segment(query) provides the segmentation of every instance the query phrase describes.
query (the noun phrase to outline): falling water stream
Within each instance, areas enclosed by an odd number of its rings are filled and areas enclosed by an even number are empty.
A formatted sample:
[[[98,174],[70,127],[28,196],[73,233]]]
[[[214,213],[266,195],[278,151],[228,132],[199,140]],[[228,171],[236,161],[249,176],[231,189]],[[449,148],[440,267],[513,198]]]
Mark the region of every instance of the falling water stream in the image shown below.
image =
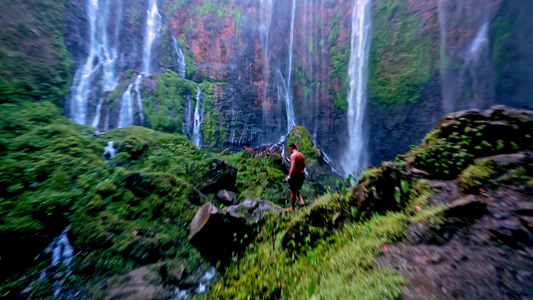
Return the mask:
[[[194,143],[197,147],[201,145],[201,125],[204,119],[205,107],[203,104],[203,93],[199,87],[198,86],[197,92],[195,108],[194,113],[193,130],[192,139]]]
[[[289,65],[288,72],[286,77],[287,81],[285,88],[286,95],[285,95],[287,115],[287,132],[290,132],[295,125],[295,119],[291,89],[292,68],[293,58],[294,34],[294,28],[296,9],[296,0],[293,0],[292,3],[291,24],[290,35],[289,60]]]
[[[351,49],[351,53],[349,65],[350,89],[348,96],[348,124],[349,138],[348,148],[343,158],[343,167],[346,175],[357,172],[366,166],[366,153],[363,128],[367,96],[368,64],[371,36],[371,0],[355,0],[352,15]]]
[[[96,118],[90,123],[88,110],[91,90],[91,84],[95,83],[96,77],[101,69],[102,76],[99,83],[103,92],[114,90],[118,83],[118,80],[115,74],[115,65],[118,54],[118,38],[111,42],[108,34],[109,20],[111,4],[111,0],[89,0],[87,3],[87,18],[89,22],[89,44],[88,55],[83,65],[76,71],[71,89],[71,98],[70,113],[71,119],[80,124],[95,124]],[[115,32],[119,31],[121,15],[114,17],[115,23]]]

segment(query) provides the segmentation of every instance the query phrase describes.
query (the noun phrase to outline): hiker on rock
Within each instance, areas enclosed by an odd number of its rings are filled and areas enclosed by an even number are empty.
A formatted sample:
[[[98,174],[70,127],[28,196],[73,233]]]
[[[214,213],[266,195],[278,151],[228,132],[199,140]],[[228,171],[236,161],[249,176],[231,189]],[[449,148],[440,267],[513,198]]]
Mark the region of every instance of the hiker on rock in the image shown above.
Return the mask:
[[[303,154],[298,151],[298,147],[293,142],[289,146],[291,153],[290,157],[291,161],[291,165],[289,173],[285,180],[289,183],[291,194],[291,207],[286,211],[294,211],[295,207],[295,202],[297,196],[300,202],[300,206],[305,205],[300,190],[305,179],[305,175],[304,170],[306,166],[305,162],[305,158]]]

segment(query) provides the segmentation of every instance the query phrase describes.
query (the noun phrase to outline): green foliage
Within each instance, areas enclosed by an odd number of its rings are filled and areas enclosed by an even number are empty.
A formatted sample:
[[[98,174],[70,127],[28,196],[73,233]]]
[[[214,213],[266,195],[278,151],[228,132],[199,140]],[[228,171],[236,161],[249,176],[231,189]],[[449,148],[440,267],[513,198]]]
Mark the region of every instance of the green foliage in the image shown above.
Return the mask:
[[[330,70],[329,73],[330,78],[338,78],[341,85],[335,92],[335,96],[333,100],[335,107],[342,110],[346,111],[348,108],[347,96],[347,92],[349,89],[349,82],[348,69],[350,56],[350,52],[349,43],[345,42],[342,49],[340,50],[334,45],[330,50],[332,61],[333,70]]]
[[[0,238],[11,246],[0,249],[0,267],[3,271],[0,277],[0,291],[7,276],[13,275],[36,263],[32,260],[49,242],[50,237],[58,233],[67,223],[68,218],[74,210],[78,200],[103,177],[107,176],[108,172],[100,156],[102,148],[96,143],[79,134],[85,134],[85,126],[75,125],[69,120],[61,116],[55,106],[49,102],[38,104],[23,102],[17,105],[9,104],[0,105],[0,111],[5,117],[0,120],[0,139],[1,143],[0,188],[3,192],[0,198]]]
[[[484,185],[489,183],[492,178],[498,173],[496,166],[494,162],[483,159],[478,159],[474,161],[474,163],[466,168],[458,177],[458,183],[460,190],[462,194],[478,193],[480,188]]]
[[[337,25],[336,25],[331,32],[328,38],[329,43],[331,44],[335,44],[339,36],[340,32],[339,26]]]
[[[200,89],[205,93],[204,99],[205,115],[205,119],[201,125],[201,129],[203,136],[203,144],[209,147],[214,148],[222,144],[225,138],[225,132],[220,130],[220,125],[216,123],[218,123],[218,118],[219,114],[218,110],[214,107],[214,83],[204,82],[199,85]]]
[[[0,103],[15,103],[25,99],[60,102],[66,94],[71,83],[73,62],[70,55],[65,46],[63,39],[63,25],[64,1],[55,0],[47,1],[31,0],[27,1],[11,1],[0,4],[0,63]]]
[[[184,121],[183,108],[185,105],[187,95],[195,95],[196,91],[196,83],[182,78],[172,71],[166,70],[163,74],[154,76],[157,81],[157,86],[152,95],[145,100],[144,105],[144,110],[146,117],[146,125],[151,128],[156,130],[168,132],[182,132],[182,125]]]
[[[369,87],[369,97],[376,99],[383,105],[416,103],[420,97],[423,89],[430,80],[434,63],[431,55],[432,51],[433,37],[422,33],[426,25],[418,13],[411,10],[407,0],[382,0],[373,2],[373,30],[371,47]]]

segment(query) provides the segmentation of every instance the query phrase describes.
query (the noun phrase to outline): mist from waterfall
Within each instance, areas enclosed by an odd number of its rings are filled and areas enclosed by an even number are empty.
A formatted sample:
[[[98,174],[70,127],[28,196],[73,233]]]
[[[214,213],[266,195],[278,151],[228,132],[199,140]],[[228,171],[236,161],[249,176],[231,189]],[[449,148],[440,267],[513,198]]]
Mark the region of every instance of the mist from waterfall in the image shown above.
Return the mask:
[[[118,55],[118,36],[116,33],[113,40],[109,38],[108,32],[111,4],[111,0],[88,0],[86,9],[89,26],[89,44],[88,55],[85,61],[76,72],[71,89],[70,110],[70,118],[77,123],[82,124],[96,124],[101,116],[97,113],[92,123],[89,119],[89,103],[93,84],[97,85],[104,92],[114,90],[118,83],[118,79],[115,73],[115,68]],[[120,26],[121,14],[114,16],[115,24],[115,32],[118,33]],[[120,0],[118,10],[122,11]],[[101,76],[99,82],[97,76]]]
[[[349,136],[347,149],[342,159],[342,165],[346,175],[358,172],[368,164],[366,150],[366,144],[363,131],[364,119],[367,97],[368,67],[371,37],[371,0],[355,0],[352,13],[351,52],[349,64],[350,90],[348,96],[348,128]]]
[[[441,37],[440,61],[441,67],[442,93],[443,100],[442,105],[443,112],[447,113],[459,110],[477,108],[487,108],[495,102],[495,78],[490,50],[489,35],[490,12],[488,7],[480,0],[470,2],[480,9],[480,14],[473,14],[471,8],[460,0],[450,1],[439,0],[439,17]],[[456,38],[461,35],[461,39]]]

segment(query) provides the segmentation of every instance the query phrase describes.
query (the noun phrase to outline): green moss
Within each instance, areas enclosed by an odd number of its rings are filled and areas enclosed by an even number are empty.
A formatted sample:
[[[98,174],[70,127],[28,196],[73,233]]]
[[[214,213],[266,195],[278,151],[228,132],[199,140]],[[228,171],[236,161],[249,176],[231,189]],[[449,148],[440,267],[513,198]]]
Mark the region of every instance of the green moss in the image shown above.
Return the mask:
[[[291,143],[295,143],[298,147],[300,152],[308,159],[317,159],[319,155],[318,149],[314,146],[313,142],[313,138],[309,131],[302,126],[296,126],[291,132],[287,140],[286,145],[286,149],[287,153],[290,153],[288,147]]]
[[[214,83],[209,82],[205,82],[199,85],[200,89],[205,93],[204,99],[205,113],[205,118],[201,126],[201,130],[203,137],[203,144],[208,147],[215,148],[221,146],[225,139],[225,135],[222,134],[226,131],[221,129],[218,118],[219,118],[219,111],[215,108],[214,103]]]
[[[45,101],[53,101],[59,104],[68,91],[72,78],[73,63],[70,55],[64,43],[63,34],[64,1],[54,0],[45,2],[34,0],[20,2],[7,2],[1,5],[0,16],[0,65],[4,67],[0,68],[0,103],[14,103],[26,99]]]
[[[144,103],[144,112],[146,116],[146,125],[153,129],[168,132],[182,132],[182,125],[184,121],[183,108],[185,106],[187,94],[194,95],[196,92],[196,83],[182,78],[172,71],[168,70],[162,74],[154,77],[157,81],[157,86],[150,97],[147,98]]]
[[[374,0],[372,9],[374,13],[372,41],[371,46],[369,89],[369,96],[377,100],[383,105],[415,103],[419,100],[422,91],[431,78],[434,62],[432,56],[432,46],[434,42],[434,36],[422,33],[426,25],[418,13],[411,10],[407,0]]]
[[[458,183],[460,190],[462,194],[478,193],[480,188],[489,183],[492,178],[498,173],[496,166],[494,162],[482,159],[478,159],[471,165],[464,170],[458,177]]]
[[[331,48],[330,53],[331,53],[333,70],[330,70],[329,73],[330,78],[338,78],[341,85],[335,92],[335,96],[333,100],[335,107],[342,110],[347,111],[348,107],[347,96],[347,92],[349,89],[349,80],[348,69],[350,56],[350,52],[349,43],[345,42],[342,49],[340,50],[335,46]]]

